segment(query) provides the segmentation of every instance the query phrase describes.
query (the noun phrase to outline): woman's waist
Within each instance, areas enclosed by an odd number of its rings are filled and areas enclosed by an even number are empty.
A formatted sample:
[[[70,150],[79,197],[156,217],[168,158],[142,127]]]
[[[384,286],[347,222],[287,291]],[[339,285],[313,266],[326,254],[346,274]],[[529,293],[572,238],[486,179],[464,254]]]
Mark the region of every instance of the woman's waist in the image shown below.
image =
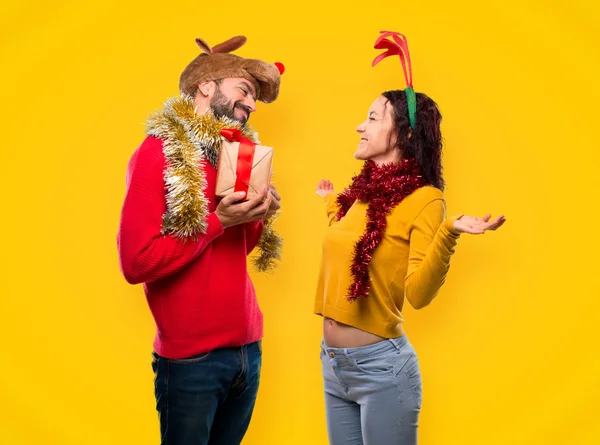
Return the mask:
[[[380,342],[389,338],[365,330],[360,328],[336,321],[332,318],[325,316],[323,319],[323,337],[325,342],[329,347],[338,348],[354,348],[372,345]],[[397,337],[404,334],[402,327],[400,325],[394,333]]]

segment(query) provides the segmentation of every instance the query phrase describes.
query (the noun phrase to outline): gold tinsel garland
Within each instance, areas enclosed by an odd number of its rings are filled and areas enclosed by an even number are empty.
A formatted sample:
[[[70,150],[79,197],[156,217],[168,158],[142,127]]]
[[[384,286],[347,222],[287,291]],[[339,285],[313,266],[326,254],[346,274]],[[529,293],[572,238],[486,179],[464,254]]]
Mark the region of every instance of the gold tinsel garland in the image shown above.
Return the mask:
[[[258,135],[248,126],[242,127],[239,122],[226,118],[217,119],[212,113],[200,115],[195,114],[193,98],[186,96],[170,98],[165,104],[163,109],[153,114],[149,119],[147,125],[147,135],[159,138],[163,141],[163,150],[167,166],[164,173],[166,192],[167,211],[163,216],[162,234],[170,233],[177,238],[184,240],[196,239],[201,234],[205,234],[207,229],[208,203],[205,193],[207,184],[202,167],[202,162],[209,161],[216,169],[221,143],[221,128],[239,128],[242,132],[243,136],[259,144]],[[260,255],[253,261],[259,272],[274,269],[276,260],[280,259],[282,240],[273,229],[273,218],[265,222],[263,232],[258,244]]]

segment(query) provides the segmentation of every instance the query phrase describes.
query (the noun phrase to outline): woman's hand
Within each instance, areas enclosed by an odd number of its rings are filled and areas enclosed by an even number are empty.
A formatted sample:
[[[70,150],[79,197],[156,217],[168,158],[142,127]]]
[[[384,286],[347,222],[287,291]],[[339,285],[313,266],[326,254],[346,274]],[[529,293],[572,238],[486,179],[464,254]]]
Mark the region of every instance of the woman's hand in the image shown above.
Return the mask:
[[[333,184],[328,180],[321,180],[317,186],[316,192],[319,196],[324,197],[328,194],[333,193],[335,193]]]
[[[487,214],[481,218],[470,216],[463,216],[454,221],[453,228],[459,233],[482,234],[489,230],[496,230],[503,225],[506,220],[504,216],[500,215],[490,222],[491,215]]]

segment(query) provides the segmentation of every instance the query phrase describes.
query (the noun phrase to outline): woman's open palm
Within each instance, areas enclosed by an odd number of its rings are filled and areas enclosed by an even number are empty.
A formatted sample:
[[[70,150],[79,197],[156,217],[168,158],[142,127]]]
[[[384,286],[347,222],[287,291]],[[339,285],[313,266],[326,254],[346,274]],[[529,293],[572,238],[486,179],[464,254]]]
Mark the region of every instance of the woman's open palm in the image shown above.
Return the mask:
[[[453,225],[454,229],[461,233],[482,234],[489,230],[496,230],[503,225],[506,219],[503,215],[500,215],[490,222],[491,216],[492,215],[488,214],[480,218],[465,215],[456,220]]]

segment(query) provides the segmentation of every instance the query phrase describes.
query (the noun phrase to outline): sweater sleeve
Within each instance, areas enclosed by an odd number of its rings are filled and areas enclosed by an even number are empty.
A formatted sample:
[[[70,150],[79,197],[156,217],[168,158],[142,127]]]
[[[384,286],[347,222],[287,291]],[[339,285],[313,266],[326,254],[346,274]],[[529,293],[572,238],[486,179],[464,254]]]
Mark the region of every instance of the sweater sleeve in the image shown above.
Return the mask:
[[[328,219],[329,226],[330,226],[337,222],[336,217],[335,219],[337,213],[339,209],[337,203],[337,194],[333,193],[330,193],[326,195],[325,194],[324,199],[326,203],[326,212]]]
[[[169,234],[161,235],[162,217],[166,210],[166,195],[163,174],[166,162],[162,150],[162,141],[156,138],[148,137],[133,155],[127,167],[125,200],[122,207],[117,242],[121,271],[129,284],[138,284],[164,278],[181,270],[200,255],[213,240],[224,232],[223,226],[214,212],[209,214],[206,234],[202,234],[194,241],[184,241],[176,238]]]
[[[443,199],[435,199],[427,204],[416,217],[410,229],[408,269],[405,281],[405,297],[416,310],[425,307],[435,298],[445,281],[450,264],[450,260],[460,235],[453,228],[453,223],[456,218],[445,219],[445,203]]]
[[[263,231],[264,225],[263,220],[259,221],[248,223],[244,225],[244,228],[246,236],[246,248],[247,254],[250,254],[256,247],[259,241]]]

